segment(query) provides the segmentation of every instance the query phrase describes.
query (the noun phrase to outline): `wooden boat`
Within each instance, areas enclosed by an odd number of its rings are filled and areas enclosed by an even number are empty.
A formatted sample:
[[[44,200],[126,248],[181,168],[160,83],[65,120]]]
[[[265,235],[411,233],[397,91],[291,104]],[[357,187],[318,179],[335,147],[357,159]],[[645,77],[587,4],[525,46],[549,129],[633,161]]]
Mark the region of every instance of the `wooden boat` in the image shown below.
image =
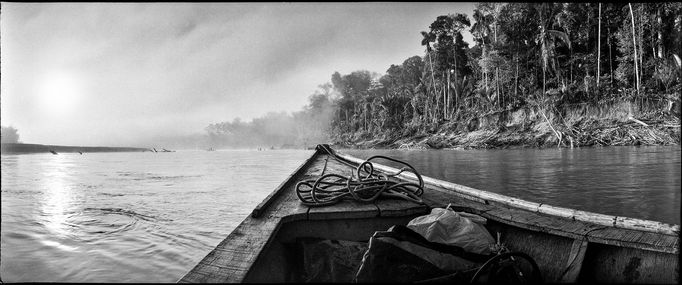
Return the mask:
[[[479,215],[487,219],[486,227],[493,236],[499,234],[500,241],[511,250],[523,252],[532,257],[537,263],[544,281],[551,283],[602,282],[609,283],[679,283],[679,225],[671,225],[653,221],[606,215],[536,203],[475,189],[445,181],[424,177],[423,205],[400,199],[379,199],[369,204],[348,200],[324,207],[310,207],[302,204],[295,192],[295,186],[300,180],[315,178],[324,171],[348,174],[352,168],[333,159],[318,146],[317,151],[256,207],[250,215],[178,282],[182,283],[227,282],[300,282],[300,277],[296,274],[300,256],[291,245],[300,237],[366,242],[375,231],[383,231],[394,225],[404,225],[415,217],[429,213],[431,208],[452,205],[454,209]],[[375,170],[394,174],[398,169],[373,163]],[[395,178],[408,181],[416,181],[416,175],[404,171]],[[357,165],[365,160],[336,152],[338,156]]]

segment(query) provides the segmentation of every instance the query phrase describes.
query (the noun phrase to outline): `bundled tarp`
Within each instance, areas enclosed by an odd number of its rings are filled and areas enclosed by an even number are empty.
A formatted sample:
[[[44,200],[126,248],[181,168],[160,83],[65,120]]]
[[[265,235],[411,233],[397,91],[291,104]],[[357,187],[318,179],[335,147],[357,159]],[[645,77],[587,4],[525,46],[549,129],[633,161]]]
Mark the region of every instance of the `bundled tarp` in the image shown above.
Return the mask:
[[[430,214],[413,219],[406,226],[396,225],[385,231],[376,231],[368,242],[327,240],[311,238],[298,238],[299,251],[302,255],[298,280],[306,282],[434,282],[462,283],[483,282],[508,283],[536,283],[542,281],[537,265],[532,258],[523,253],[499,251],[499,246],[485,228],[486,218],[462,212],[458,212],[448,209],[433,209]]]
[[[357,273],[355,281],[360,282],[412,282],[440,277],[458,272],[472,272],[493,256],[492,248],[495,244],[494,239],[481,224],[485,223],[485,219],[475,215],[464,213],[458,213],[450,209],[435,208],[427,215],[418,217],[409,222],[407,226],[396,225],[387,231],[377,231],[369,241],[369,247],[363,258],[362,263]]]
[[[484,226],[486,219],[477,215],[461,212],[456,212],[449,208],[433,208],[430,214],[415,218],[407,224],[408,228],[418,233],[429,241],[442,244],[460,247],[468,252],[487,255],[492,253],[492,249],[496,242]]]
[[[397,225],[392,227],[387,231],[377,231],[370,239],[368,247],[354,280],[356,282],[425,282],[472,283],[485,282],[521,284],[542,282],[539,269],[534,260],[525,253],[509,252],[496,242],[484,226],[486,219],[476,215],[454,211],[449,208],[433,208],[430,214],[413,219],[405,226]]]

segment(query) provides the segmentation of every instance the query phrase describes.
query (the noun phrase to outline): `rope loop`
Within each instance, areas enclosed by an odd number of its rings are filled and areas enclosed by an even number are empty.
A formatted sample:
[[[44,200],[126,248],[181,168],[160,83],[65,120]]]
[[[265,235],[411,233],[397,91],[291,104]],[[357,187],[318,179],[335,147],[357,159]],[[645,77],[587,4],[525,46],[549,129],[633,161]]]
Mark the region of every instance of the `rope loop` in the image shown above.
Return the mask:
[[[420,204],[425,204],[420,197],[423,193],[424,184],[421,175],[409,164],[400,160],[380,155],[376,155],[369,158],[357,166],[347,177],[342,175],[333,173],[325,174],[328,160],[326,160],[322,172],[318,178],[305,180],[298,182],[295,187],[297,196],[305,206],[325,206],[335,204],[344,199],[351,199],[362,202],[370,203],[381,197],[405,199]],[[376,171],[371,161],[376,159],[383,159],[392,161],[406,166],[392,174],[386,174]],[[353,164],[339,156],[327,145],[318,145],[317,150],[326,153],[340,163],[353,167]],[[414,173],[420,183],[395,181],[398,179],[390,179],[406,171]]]

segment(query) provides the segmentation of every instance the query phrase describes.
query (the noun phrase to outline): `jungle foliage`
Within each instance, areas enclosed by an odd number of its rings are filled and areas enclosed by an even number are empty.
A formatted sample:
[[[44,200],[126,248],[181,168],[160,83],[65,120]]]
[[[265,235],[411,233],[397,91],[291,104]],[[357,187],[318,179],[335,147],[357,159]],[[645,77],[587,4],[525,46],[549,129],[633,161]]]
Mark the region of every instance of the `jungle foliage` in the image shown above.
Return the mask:
[[[409,57],[399,64],[391,65],[382,76],[361,70],[347,74],[333,73],[330,83],[325,84],[313,95],[305,109],[288,117],[294,123],[287,135],[303,136],[304,128],[316,127],[318,136],[329,136],[333,141],[366,140],[387,136],[398,137],[433,134],[446,127],[491,113],[531,106],[549,106],[553,108],[579,104],[599,104],[603,102],[624,101],[644,103],[652,101],[679,100],[682,71],[682,4],[675,2],[640,3],[478,3],[471,18],[464,14],[457,13],[438,16],[421,34],[425,54]],[[463,41],[462,32],[466,30],[471,32],[476,43],[472,46]],[[206,130],[218,134],[216,124]],[[235,126],[242,123],[234,122],[225,124]]]

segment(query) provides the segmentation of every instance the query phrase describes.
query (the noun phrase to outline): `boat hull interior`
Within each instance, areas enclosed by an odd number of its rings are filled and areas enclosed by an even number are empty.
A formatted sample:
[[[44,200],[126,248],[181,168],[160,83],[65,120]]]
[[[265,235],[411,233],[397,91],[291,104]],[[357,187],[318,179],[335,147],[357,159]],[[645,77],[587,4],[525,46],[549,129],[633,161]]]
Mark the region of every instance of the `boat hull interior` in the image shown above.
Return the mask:
[[[348,174],[353,168],[336,161],[329,155],[319,150],[303,164],[278,187],[223,241],[178,282],[185,283],[224,282],[300,282],[309,281],[305,274],[301,241],[310,240],[330,240],[361,248],[376,231],[385,231],[393,225],[404,225],[417,216],[428,214],[432,208],[450,206],[456,211],[462,211],[478,215],[486,219],[485,228],[509,250],[528,254],[537,263],[544,281],[552,283],[598,282],[611,283],[654,283],[658,284],[679,283],[679,225],[660,225],[656,222],[619,217],[606,217],[602,215],[573,211],[571,216],[554,209],[557,214],[528,210],[543,208],[530,202],[511,198],[500,198],[486,192],[476,197],[469,194],[478,191],[462,186],[427,178],[421,204],[401,199],[379,199],[369,203],[345,200],[333,205],[318,207],[303,205],[295,193],[295,186],[298,181],[318,177],[323,173],[335,172]],[[322,281],[341,282],[352,282],[352,267],[343,276],[344,280],[334,279]],[[361,255],[355,254],[350,266],[357,266]],[[626,227],[625,223],[641,226]]]

